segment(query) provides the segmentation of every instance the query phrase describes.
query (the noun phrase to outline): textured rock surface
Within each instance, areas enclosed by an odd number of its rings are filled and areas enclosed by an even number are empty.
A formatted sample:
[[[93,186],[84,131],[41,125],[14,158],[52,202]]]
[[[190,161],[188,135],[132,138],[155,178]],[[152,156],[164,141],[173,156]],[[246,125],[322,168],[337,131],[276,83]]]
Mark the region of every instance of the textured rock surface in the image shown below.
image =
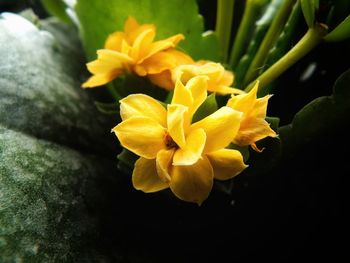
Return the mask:
[[[49,142],[41,140],[4,128],[0,126],[0,233],[0,262],[70,262],[79,257],[85,257],[93,251],[86,251],[96,237],[98,224],[93,212],[97,200],[101,199],[96,186],[97,176],[102,176],[101,160],[81,154],[68,148]]]
[[[1,59],[0,68],[0,123],[9,128],[22,131],[36,137],[45,139],[88,151],[98,148],[101,152],[111,147],[107,141],[111,138],[109,132],[113,124],[108,122],[105,117],[96,110],[94,105],[87,95],[85,90],[79,88],[82,82],[81,73],[85,68],[80,50],[79,43],[69,29],[46,23],[44,27],[56,33],[57,39],[46,30],[40,30],[33,24],[19,16],[11,14],[3,14],[0,18],[0,55]],[[68,36],[64,43],[58,33]]]

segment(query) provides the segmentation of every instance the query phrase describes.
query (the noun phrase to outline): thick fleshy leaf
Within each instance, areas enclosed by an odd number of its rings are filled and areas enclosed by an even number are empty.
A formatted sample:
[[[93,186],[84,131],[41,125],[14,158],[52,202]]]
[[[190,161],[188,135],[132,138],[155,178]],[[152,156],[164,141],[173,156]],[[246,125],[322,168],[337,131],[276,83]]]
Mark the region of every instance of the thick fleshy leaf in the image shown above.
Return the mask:
[[[172,170],[172,179],[170,183],[170,187],[173,193],[179,198],[185,201],[197,203],[199,205],[208,197],[213,185],[213,170],[211,165],[208,159],[204,155],[203,159],[199,159],[198,162],[193,165],[187,166],[174,166]]]
[[[159,151],[166,148],[164,140],[166,133],[166,129],[162,126],[156,121],[150,118],[144,117],[134,117],[126,120],[114,127],[112,131],[116,134],[122,146],[136,154],[142,157],[150,159],[155,159]]]
[[[346,39],[350,37],[350,15],[349,15],[334,29],[328,34],[323,38],[327,41],[333,42],[340,41],[341,41]]]
[[[143,117],[147,117],[152,119],[156,121],[165,128],[167,124],[166,125],[167,114],[166,109],[161,105],[159,101],[156,100],[149,96],[142,94],[133,94],[128,96],[120,101],[120,114],[123,121],[129,118],[138,116]]]
[[[206,141],[206,135],[203,129],[196,129],[198,130],[193,130],[186,138],[186,143],[185,147],[179,149],[175,152],[173,160],[173,165],[192,165],[198,161],[201,157],[203,152]]]
[[[89,60],[94,59],[96,50],[102,48],[108,35],[116,31],[124,31],[124,23],[129,16],[133,16],[140,24],[149,23],[155,24],[157,31],[156,39],[164,39],[180,33],[184,34],[186,40],[179,43],[180,48],[192,56],[195,60],[202,59],[206,59],[216,61],[219,59],[219,46],[215,35],[210,33],[203,35],[203,22],[202,18],[198,13],[198,8],[195,0],[179,1],[170,1],[156,0],[151,2],[142,0],[134,1],[114,0],[116,1],[102,0],[78,0],[75,8],[80,24],[80,30],[85,48],[87,52]]]
[[[192,122],[196,122],[215,112],[218,108],[218,107],[215,94],[213,92],[212,94],[208,96],[204,102],[198,109],[195,113],[193,117]]]
[[[207,156],[213,168],[214,174],[214,178],[220,180],[227,180],[232,178],[240,173],[247,167],[244,163],[242,154],[239,151],[230,149],[222,149],[217,151],[207,154]]]
[[[98,150],[104,154],[115,145],[110,143],[114,138],[108,136],[110,127],[113,127],[113,121],[97,111],[92,100],[85,91],[81,89],[81,77],[84,64],[80,46],[74,28],[60,23],[54,20],[48,20],[41,23],[42,27],[51,31],[41,30],[27,20],[14,14],[5,13],[0,16],[0,54],[1,58],[0,69],[0,121],[2,125],[11,129],[19,130],[37,137],[78,148],[82,148],[86,151]]]
[[[204,152],[207,153],[219,150],[229,145],[236,135],[240,126],[240,122],[242,115],[242,113],[225,106],[221,108],[212,114],[205,118],[191,125],[191,129],[194,130],[201,128],[205,131],[207,138],[206,144]]]
[[[350,79],[350,70],[346,70],[337,80],[334,85],[333,94],[329,96],[320,97],[312,101],[301,109],[294,117],[292,123],[279,128],[278,132],[282,142],[284,155],[293,155],[305,144],[317,138],[321,138],[326,135],[335,131],[340,127],[346,128],[349,122],[350,110],[350,91],[349,87]]]
[[[147,159],[141,157],[136,161],[134,169],[132,176],[132,181],[133,185],[136,189],[141,190],[146,193],[156,192],[165,189],[169,187],[169,184],[160,179],[157,173],[156,163],[156,159]]]
[[[302,10],[307,24],[309,28],[312,28],[314,26],[315,18],[315,13],[319,6],[319,0],[300,0]]]

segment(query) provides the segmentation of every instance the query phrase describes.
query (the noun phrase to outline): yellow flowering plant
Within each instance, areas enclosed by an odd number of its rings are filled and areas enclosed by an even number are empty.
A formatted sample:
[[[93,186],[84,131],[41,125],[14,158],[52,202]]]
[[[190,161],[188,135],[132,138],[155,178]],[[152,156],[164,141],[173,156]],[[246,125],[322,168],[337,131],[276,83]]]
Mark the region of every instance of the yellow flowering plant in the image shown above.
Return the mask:
[[[0,262],[232,262],[295,258],[303,257],[302,252],[314,259],[334,258],[341,253],[341,238],[335,238],[340,212],[346,208],[339,203],[341,179],[348,174],[348,128],[350,112],[350,74],[348,56],[350,29],[350,1],[344,0],[91,0],[1,1],[0,32]],[[22,10],[23,6],[34,10]]]

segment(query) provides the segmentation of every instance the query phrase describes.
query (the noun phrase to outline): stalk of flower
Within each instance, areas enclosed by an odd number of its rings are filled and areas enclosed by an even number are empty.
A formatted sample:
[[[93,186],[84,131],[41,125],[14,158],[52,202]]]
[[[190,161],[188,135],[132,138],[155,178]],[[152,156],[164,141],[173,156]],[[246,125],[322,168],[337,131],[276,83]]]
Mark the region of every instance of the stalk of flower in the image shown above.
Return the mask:
[[[242,113],[229,107],[225,106],[210,115],[195,123],[191,123],[193,115],[207,97],[207,77],[199,76],[189,79],[185,86],[179,79],[176,83],[172,100],[166,109],[156,100],[146,95],[140,94],[130,95],[120,101],[120,113],[123,121],[111,130],[116,134],[122,146],[140,156],[136,163],[133,171],[132,180],[134,187],[147,193],[160,191],[169,187],[178,198],[186,201],[201,204],[208,196],[212,188],[214,178],[220,180],[227,180],[237,175],[247,167],[240,152],[236,150],[226,148],[234,139],[239,129]]]
[[[156,33],[156,27],[152,24],[146,24],[140,25],[133,17],[129,17],[126,21],[124,27],[124,32],[114,32],[107,38],[104,49],[97,50],[97,59],[87,64],[87,68],[94,75],[81,85],[85,88],[90,88],[103,85],[111,81],[121,75],[127,72],[131,72],[143,77],[147,76],[156,84],[164,88],[168,88],[170,86],[166,72],[171,69],[182,63],[192,63],[193,61],[188,55],[175,49],[176,45],[185,38],[182,34],[178,34],[163,40],[154,41]]]
[[[208,76],[208,91],[216,93],[220,95],[237,94],[245,93],[241,90],[230,87],[233,84],[234,76],[232,72],[225,69],[220,63],[217,63],[210,61],[201,60],[194,63],[183,63],[172,70],[172,78],[174,83],[179,77],[183,83],[186,84],[188,80],[195,76]]]
[[[269,137],[275,137],[278,135],[271,128],[268,122],[265,120],[266,116],[268,101],[271,96],[272,95],[268,95],[261,98],[257,98],[257,94],[259,82],[257,81],[253,89],[248,93],[238,95],[234,95],[227,101],[227,106],[232,108],[243,113],[241,121],[239,130],[234,139],[233,142],[234,143],[241,146],[246,146],[250,145],[254,150],[259,152],[263,151],[256,146],[256,142],[264,138]]]

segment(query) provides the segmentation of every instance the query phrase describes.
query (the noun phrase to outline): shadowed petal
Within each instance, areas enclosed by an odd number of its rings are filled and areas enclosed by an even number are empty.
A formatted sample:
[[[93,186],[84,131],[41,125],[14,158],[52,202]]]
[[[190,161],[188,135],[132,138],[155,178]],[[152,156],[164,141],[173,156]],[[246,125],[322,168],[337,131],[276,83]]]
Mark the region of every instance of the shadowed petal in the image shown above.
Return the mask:
[[[242,155],[239,151],[230,149],[222,149],[217,151],[207,154],[207,156],[213,168],[214,174],[214,178],[220,180],[227,180],[232,178],[242,172],[248,166],[244,164]]]
[[[152,159],[156,158],[157,154],[161,149],[165,149],[165,145],[164,140],[166,133],[166,129],[160,125],[157,121],[150,118],[144,117],[132,117],[122,122],[115,127],[113,129],[121,144],[125,148],[140,156],[145,158]]]
[[[150,193],[159,191],[168,188],[169,184],[160,179],[157,174],[156,163],[156,159],[146,159],[141,157],[136,161],[132,176],[132,182],[135,189],[140,190],[146,193]]]
[[[142,94],[133,94],[126,97],[120,101],[120,114],[123,121],[129,118],[138,116],[143,117],[148,117],[156,121],[164,127],[166,127],[166,123],[167,115],[166,109],[156,100],[149,96]]]
[[[156,167],[159,178],[165,182],[169,182],[171,179],[169,171],[171,167],[172,163],[172,159],[174,154],[175,149],[171,149],[167,150],[160,150],[157,155],[156,160]]]
[[[213,182],[213,170],[211,165],[208,159],[204,155],[203,159],[199,159],[198,162],[193,165],[189,166],[174,166],[171,175],[170,188],[177,197],[185,201],[194,202],[200,205],[208,196],[212,188]]]

